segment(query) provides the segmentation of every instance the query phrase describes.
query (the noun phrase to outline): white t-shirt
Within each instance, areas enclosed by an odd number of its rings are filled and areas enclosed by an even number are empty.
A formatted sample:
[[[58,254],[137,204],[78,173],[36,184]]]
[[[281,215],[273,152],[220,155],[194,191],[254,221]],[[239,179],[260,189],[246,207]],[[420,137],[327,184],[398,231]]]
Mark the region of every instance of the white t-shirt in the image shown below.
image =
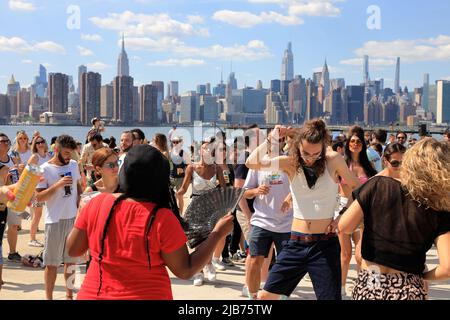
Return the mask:
[[[122,154],[119,158],[118,162],[119,166],[119,172],[123,164],[125,158],[127,154],[126,153]]]
[[[53,185],[62,178],[60,176],[70,172],[73,179],[70,195],[66,195],[64,186],[61,188],[55,191],[51,198],[45,201],[44,212],[46,224],[56,223],[60,220],[65,220],[75,218],[78,210],[77,205],[77,184],[81,177],[80,174],[77,162],[72,159],[69,164],[64,166],[58,166],[46,162],[41,167],[44,171],[44,180],[38,184],[37,189],[46,189]]]
[[[381,157],[379,156],[378,152],[371,147],[367,147],[367,153],[366,151],[369,161],[372,162],[377,172],[381,172],[383,170],[382,165]]]
[[[24,153],[20,153],[19,151],[20,161],[21,159],[21,164],[27,164],[28,162],[28,161],[32,155],[32,154],[31,150],[28,150]]]
[[[288,177],[283,171],[272,171],[274,172],[249,170],[243,189],[253,189],[265,184],[270,186],[270,191],[266,196],[256,196],[253,206],[255,211],[252,216],[251,221],[251,225],[259,227],[272,232],[281,233],[287,233],[291,231],[291,229],[293,218],[293,210],[289,209],[288,213],[283,213],[281,210],[282,203],[290,193],[290,182]]]

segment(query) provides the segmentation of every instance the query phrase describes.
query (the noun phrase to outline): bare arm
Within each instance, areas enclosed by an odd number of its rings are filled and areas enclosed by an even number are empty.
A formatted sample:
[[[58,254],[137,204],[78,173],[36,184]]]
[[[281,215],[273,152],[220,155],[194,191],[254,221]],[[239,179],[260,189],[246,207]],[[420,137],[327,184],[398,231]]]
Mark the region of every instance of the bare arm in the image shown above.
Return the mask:
[[[213,231],[205,241],[193,252],[190,255],[187,248],[185,245],[173,252],[169,253],[161,252],[161,256],[168,267],[177,277],[185,280],[189,279],[206,265],[210,259],[219,241],[229,234],[232,230],[234,217],[230,215],[227,215],[219,221]]]
[[[247,218],[250,221],[252,214],[249,207],[245,197],[242,197],[239,202],[239,206],[241,210]],[[237,188],[243,188],[245,184],[245,180],[243,179],[235,179],[235,184],[233,185]]]
[[[361,223],[364,217],[362,208],[358,202],[359,201],[354,201],[352,204],[345,212],[340,218],[338,224],[338,230],[345,234],[351,235],[354,231]]]
[[[67,239],[66,246],[67,244],[68,252],[69,256],[74,257],[78,257],[83,255],[88,249],[88,238],[86,233],[84,230],[80,230],[75,227],[74,227],[68,236]]]
[[[437,238],[435,243],[437,248],[439,260],[439,265],[435,268],[424,274],[424,279],[427,280],[441,280],[441,281],[450,279],[450,232],[442,235]]]
[[[40,188],[37,189],[36,199],[38,202],[42,202],[46,201],[52,197],[54,195],[57,190],[63,187],[72,183],[72,178],[68,176],[62,178],[57,182],[48,188],[44,189]]]
[[[36,154],[34,154],[29,158],[28,163],[29,164],[33,164],[37,165],[38,163],[38,155]]]
[[[183,183],[180,189],[177,193],[177,195],[182,196],[186,193],[192,180],[193,169],[193,165],[188,165],[187,170],[186,168],[186,173],[184,178]]]
[[[335,169],[335,171],[336,175],[341,177],[346,180],[346,185],[347,185],[353,190],[357,188],[361,185],[360,181],[357,178],[349,169],[345,161],[342,157],[341,155],[336,152],[332,151],[334,152],[327,152],[327,157],[328,159]]]
[[[257,148],[252,152],[246,162],[246,166],[250,169],[257,170],[269,171],[274,170],[281,170],[289,174],[293,173],[292,172],[292,168],[290,158],[286,156],[280,156],[271,158],[267,156],[268,144],[267,139]]]

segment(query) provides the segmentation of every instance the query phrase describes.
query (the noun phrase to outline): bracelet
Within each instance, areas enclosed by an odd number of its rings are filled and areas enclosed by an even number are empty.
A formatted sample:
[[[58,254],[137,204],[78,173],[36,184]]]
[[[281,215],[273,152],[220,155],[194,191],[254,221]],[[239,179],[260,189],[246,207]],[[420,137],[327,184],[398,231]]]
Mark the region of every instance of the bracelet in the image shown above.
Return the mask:
[[[347,207],[343,207],[340,211],[339,214],[340,216],[344,214],[348,208]]]

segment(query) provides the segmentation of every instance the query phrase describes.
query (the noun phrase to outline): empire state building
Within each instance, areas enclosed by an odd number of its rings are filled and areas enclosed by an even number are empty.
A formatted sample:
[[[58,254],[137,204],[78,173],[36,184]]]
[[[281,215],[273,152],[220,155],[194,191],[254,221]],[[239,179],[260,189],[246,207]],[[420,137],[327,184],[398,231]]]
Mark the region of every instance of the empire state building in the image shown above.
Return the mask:
[[[122,38],[122,50],[120,54],[119,53],[118,64],[118,71],[117,75],[120,76],[129,76],[129,62],[127,54],[125,50],[124,35]]]

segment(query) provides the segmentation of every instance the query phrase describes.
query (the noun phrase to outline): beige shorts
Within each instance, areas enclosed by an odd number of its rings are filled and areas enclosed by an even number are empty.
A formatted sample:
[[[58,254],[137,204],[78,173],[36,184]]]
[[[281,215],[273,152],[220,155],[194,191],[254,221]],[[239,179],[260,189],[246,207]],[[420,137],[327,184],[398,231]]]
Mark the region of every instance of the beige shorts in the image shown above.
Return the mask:
[[[20,216],[18,216],[15,212],[9,211],[8,210],[7,221],[7,225],[10,226],[20,226],[21,224],[21,220],[22,220]]]
[[[251,225],[246,216],[242,211],[238,210],[236,210],[236,217],[238,222],[241,227],[242,233],[243,234],[245,239],[248,243],[249,240],[250,232]]]
[[[49,224],[45,224],[45,244],[44,251],[43,255],[44,265],[49,266],[58,266],[62,263],[77,263],[80,259],[76,257],[71,257],[68,255],[68,251],[66,247],[66,239],[68,235],[71,231],[74,225],[75,218],[71,218],[73,219],[60,220],[56,223]]]

